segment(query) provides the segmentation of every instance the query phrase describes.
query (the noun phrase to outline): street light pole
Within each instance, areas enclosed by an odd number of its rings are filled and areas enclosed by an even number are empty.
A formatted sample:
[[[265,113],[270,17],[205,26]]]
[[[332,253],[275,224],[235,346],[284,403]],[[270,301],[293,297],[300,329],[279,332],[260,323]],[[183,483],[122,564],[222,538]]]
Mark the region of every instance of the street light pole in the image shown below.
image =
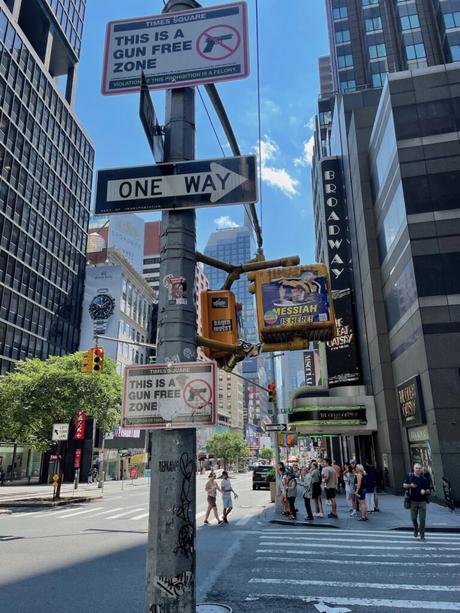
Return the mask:
[[[195,480],[196,468],[196,430],[189,429],[153,430],[152,435],[152,463],[146,581],[144,613],[196,613],[196,571],[195,526],[196,492]],[[157,356],[159,364],[196,360],[196,308],[194,302],[194,290],[196,259],[196,222],[194,209],[176,211],[163,211],[161,229],[160,293],[159,298]],[[195,159],[195,96],[194,87],[171,89],[166,92],[165,141],[165,161],[174,162]],[[164,283],[169,275],[182,278],[186,292],[181,300],[172,300]],[[169,12],[188,10],[196,7],[195,0],[170,0],[164,11]]]
[[[275,469],[276,475],[277,487],[275,497],[275,511],[277,514],[281,514],[283,510],[283,506],[280,499],[279,492],[280,488],[278,483],[279,477],[278,473],[277,468]],[[280,454],[278,432],[273,432],[274,440],[275,462],[275,466],[278,467],[280,460]],[[274,423],[279,423],[278,406],[278,396],[276,392],[274,399],[273,406],[273,417]],[[278,357],[285,354],[283,353],[274,354],[272,351],[271,356],[273,375],[273,379],[276,385],[275,364],[275,357]]]

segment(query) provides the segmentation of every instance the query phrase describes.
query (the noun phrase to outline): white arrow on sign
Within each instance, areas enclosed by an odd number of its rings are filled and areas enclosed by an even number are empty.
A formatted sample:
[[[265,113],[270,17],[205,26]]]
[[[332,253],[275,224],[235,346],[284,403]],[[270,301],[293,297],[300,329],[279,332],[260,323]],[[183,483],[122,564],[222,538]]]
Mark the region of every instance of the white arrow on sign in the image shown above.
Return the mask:
[[[285,424],[273,424],[271,425],[267,425],[266,427],[266,431],[287,431],[287,428]]]
[[[210,202],[217,202],[249,179],[217,163],[211,162],[210,171],[206,172],[182,174],[183,175],[157,176],[107,181],[107,202],[148,199],[193,195],[210,195]]]

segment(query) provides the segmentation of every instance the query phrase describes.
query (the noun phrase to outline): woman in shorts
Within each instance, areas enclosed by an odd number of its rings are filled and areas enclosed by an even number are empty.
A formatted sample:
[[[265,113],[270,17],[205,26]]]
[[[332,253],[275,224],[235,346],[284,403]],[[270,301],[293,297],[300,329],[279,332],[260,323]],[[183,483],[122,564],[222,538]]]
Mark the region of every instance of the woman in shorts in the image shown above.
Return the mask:
[[[232,487],[227,471],[223,471],[221,477],[221,487],[223,506],[223,521],[226,525],[228,522],[228,517],[233,507],[232,496],[232,492],[236,500],[238,496]]]
[[[205,486],[205,490],[207,495],[207,502],[208,506],[206,512],[204,522],[205,525],[209,525],[208,519],[212,510],[219,524],[225,523],[221,520],[220,520],[218,515],[217,508],[216,500],[217,496],[217,491],[222,491],[216,481],[216,476],[214,472],[211,472]]]
[[[312,499],[314,500],[316,509],[315,517],[324,517],[321,498],[321,475],[316,461],[311,462],[311,470],[312,492]]]
[[[359,464],[355,467],[356,481],[356,496],[358,500],[361,517],[357,519],[360,521],[368,521],[368,511],[366,501],[365,476],[366,474],[363,465]]]

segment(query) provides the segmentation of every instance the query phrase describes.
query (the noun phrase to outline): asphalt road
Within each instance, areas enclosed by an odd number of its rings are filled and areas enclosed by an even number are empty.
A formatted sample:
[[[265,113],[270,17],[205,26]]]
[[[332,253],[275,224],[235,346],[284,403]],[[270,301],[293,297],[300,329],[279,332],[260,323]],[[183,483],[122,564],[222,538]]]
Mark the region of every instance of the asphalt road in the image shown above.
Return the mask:
[[[142,613],[143,605],[148,513],[148,486],[124,486],[123,492],[116,483],[106,488],[103,500],[51,509],[15,509],[11,515],[0,515],[0,613],[82,613]],[[227,526],[217,526],[214,519],[208,527],[203,525],[206,503],[204,489],[206,477],[197,476],[197,573],[198,601],[203,602],[214,581],[219,581],[220,572],[226,570],[226,556],[222,556],[222,550],[229,554],[237,550],[233,534],[243,528],[250,530],[256,525],[270,496],[266,490],[253,492],[250,473],[233,479],[233,485],[239,496]]]
[[[273,525],[265,522],[264,511],[268,505],[268,491],[252,492],[250,475],[239,475],[232,484],[240,496],[228,526],[202,526],[206,500],[203,491],[205,477],[197,477],[197,601],[229,604],[235,613],[302,612],[346,613],[353,612],[383,613],[460,611],[460,534],[427,534],[427,542],[416,541],[411,534],[371,528],[344,530],[324,528]],[[0,516],[0,613],[6,613],[110,613],[141,613],[143,608],[148,502],[147,486],[127,487],[121,492],[115,484],[106,493],[103,500],[84,505],[54,509],[20,511]]]

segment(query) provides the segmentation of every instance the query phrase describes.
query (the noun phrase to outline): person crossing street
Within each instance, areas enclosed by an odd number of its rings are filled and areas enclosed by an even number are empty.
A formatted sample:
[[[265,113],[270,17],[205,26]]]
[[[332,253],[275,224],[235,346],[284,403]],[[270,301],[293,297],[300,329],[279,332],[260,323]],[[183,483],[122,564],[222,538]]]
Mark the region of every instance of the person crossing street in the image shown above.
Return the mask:
[[[238,496],[232,487],[227,471],[223,471],[221,477],[221,484],[220,486],[222,494],[223,508],[223,523],[228,524],[228,516],[233,509],[232,492],[236,500]]]
[[[414,537],[417,538],[420,534],[420,540],[425,541],[426,508],[429,496],[431,492],[429,480],[423,474],[423,469],[421,463],[415,463],[413,467],[413,472],[409,474],[403,484],[403,488],[407,491],[409,491],[409,495],[411,504],[410,508],[411,518],[414,530]]]

